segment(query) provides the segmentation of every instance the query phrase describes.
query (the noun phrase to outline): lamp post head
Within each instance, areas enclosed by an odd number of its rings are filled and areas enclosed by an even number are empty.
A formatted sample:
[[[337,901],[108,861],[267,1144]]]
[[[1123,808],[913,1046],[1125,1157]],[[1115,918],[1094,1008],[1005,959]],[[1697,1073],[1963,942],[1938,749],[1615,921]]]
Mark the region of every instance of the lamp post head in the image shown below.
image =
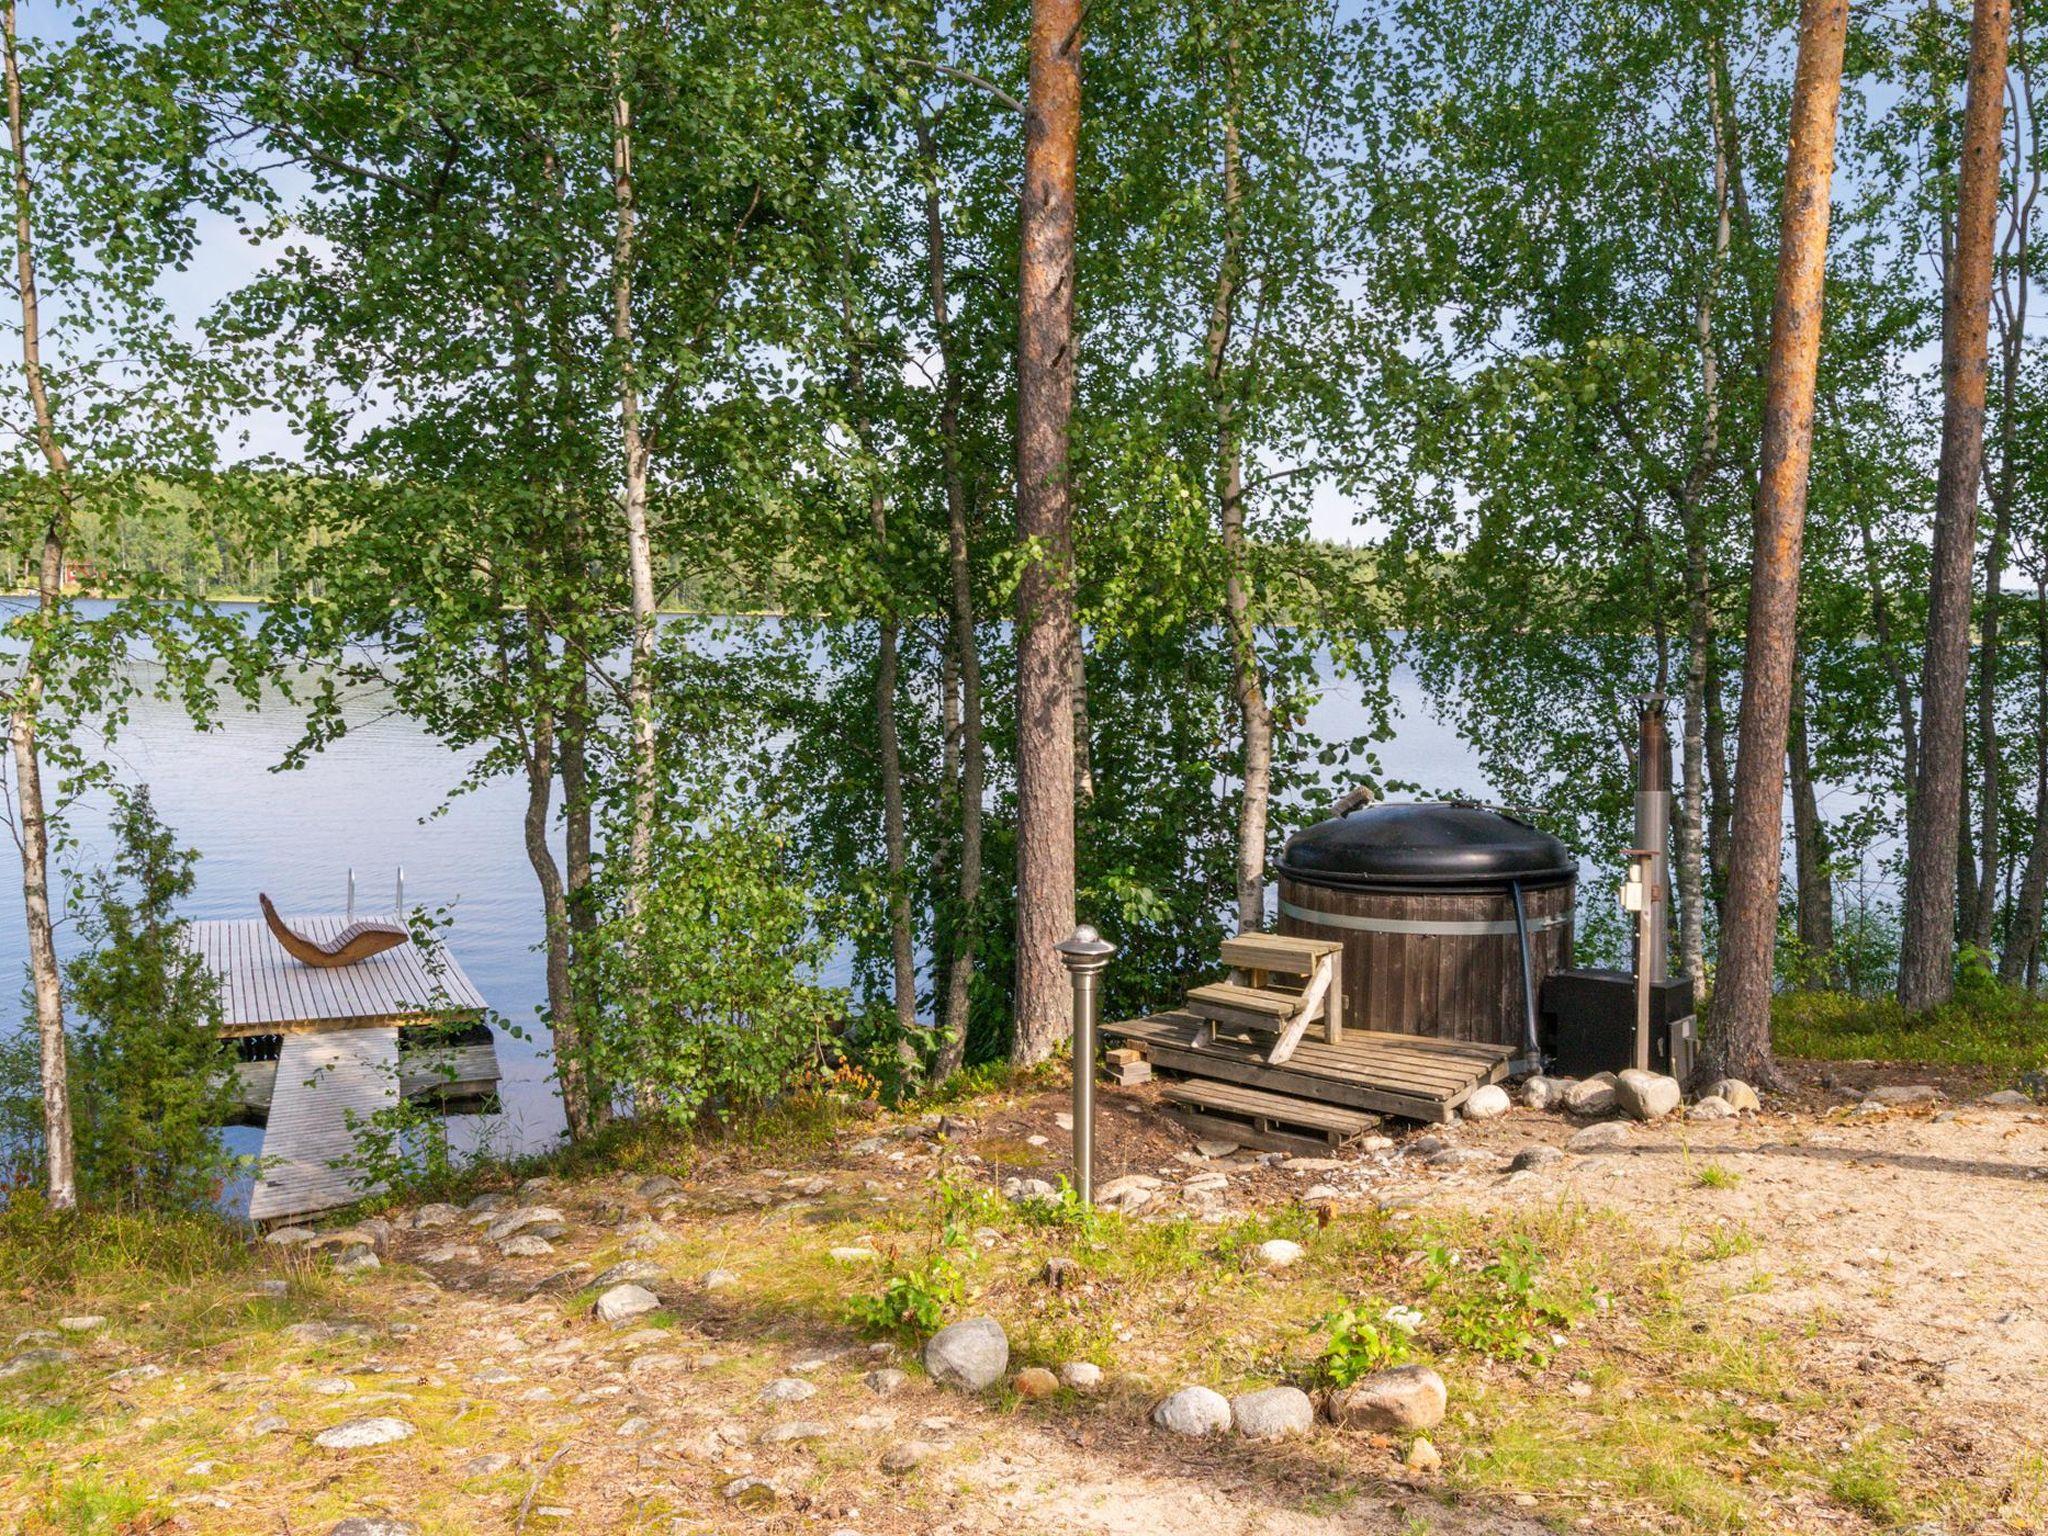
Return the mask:
[[[1088,973],[1101,970],[1117,952],[1117,946],[1103,939],[1095,928],[1085,924],[1078,927],[1068,939],[1055,946],[1069,970],[1074,973]]]

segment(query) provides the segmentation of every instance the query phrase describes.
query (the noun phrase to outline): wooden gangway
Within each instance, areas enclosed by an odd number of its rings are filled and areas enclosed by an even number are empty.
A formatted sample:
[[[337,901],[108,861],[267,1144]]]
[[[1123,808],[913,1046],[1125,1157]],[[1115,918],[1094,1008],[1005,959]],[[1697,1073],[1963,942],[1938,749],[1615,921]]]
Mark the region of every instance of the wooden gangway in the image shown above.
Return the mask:
[[[397,1104],[399,1093],[397,1028],[357,1028],[293,1034],[284,1039],[270,1102],[264,1145],[264,1167],[251,1193],[250,1218],[258,1222],[347,1205],[367,1192],[347,1164],[361,1127],[376,1114]]]

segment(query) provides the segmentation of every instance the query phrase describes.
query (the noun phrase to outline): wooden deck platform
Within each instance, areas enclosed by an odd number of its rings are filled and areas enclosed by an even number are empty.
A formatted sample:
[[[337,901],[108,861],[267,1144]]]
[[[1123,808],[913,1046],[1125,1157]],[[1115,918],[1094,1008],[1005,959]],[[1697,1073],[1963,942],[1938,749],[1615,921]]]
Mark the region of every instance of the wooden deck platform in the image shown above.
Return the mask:
[[[450,955],[426,953],[410,941],[351,965],[332,969],[309,968],[288,955],[260,920],[201,920],[190,924],[191,939],[210,971],[222,981],[223,1036],[265,1035],[444,1022],[452,1018],[481,1017],[485,1001]],[[351,923],[342,914],[292,918],[293,925],[311,939],[330,941]]]
[[[1219,1082],[1313,1103],[1440,1124],[1454,1119],[1458,1107],[1477,1088],[1505,1077],[1514,1052],[1507,1046],[1347,1029],[1337,1044],[1306,1037],[1284,1065],[1267,1064],[1261,1044],[1222,1037],[1206,1041],[1204,1019],[1178,1011],[1102,1026],[1102,1034],[1142,1049],[1158,1075]]]

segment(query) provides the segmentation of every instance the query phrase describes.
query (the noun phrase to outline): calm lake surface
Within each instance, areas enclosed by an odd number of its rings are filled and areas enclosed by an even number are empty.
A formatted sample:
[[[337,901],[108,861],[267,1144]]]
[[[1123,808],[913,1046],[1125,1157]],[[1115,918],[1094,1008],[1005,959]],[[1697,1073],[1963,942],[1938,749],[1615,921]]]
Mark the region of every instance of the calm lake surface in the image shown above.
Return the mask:
[[[537,887],[522,844],[523,787],[507,778],[449,800],[464,762],[372,696],[355,701],[349,735],[299,770],[277,771],[300,730],[299,714],[282,702],[254,712],[233,709],[212,732],[196,733],[180,709],[139,699],[131,721],[105,753],[120,780],[149,785],[161,817],[201,856],[190,918],[256,917],[258,891],[266,891],[286,914],[343,911],[348,870],[356,870],[359,914],[389,908],[397,870],[404,868],[406,904],[449,908],[448,948],[498,1014],[528,1037],[499,1033],[503,1114],[454,1118],[457,1140],[502,1151],[539,1150],[559,1137],[564,1127],[539,1011],[545,995]],[[1435,714],[1415,675],[1403,667],[1393,681],[1400,712],[1394,736],[1377,747],[1385,776],[1419,782],[1431,793],[1486,794],[1475,756]],[[1325,739],[1349,739],[1367,726],[1359,684],[1332,677],[1311,721]],[[12,857],[0,889],[0,963],[25,976],[27,947]],[[91,868],[108,853],[103,805],[75,808],[70,822],[80,845],[65,860],[73,868]],[[255,1151],[261,1132],[228,1131],[238,1150]]]

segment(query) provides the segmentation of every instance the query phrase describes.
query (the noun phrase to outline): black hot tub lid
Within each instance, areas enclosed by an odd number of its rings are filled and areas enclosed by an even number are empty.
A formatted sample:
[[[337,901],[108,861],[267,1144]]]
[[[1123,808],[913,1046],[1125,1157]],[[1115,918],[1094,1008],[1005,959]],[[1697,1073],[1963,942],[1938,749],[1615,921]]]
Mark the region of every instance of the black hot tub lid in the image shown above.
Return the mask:
[[[1310,826],[1287,840],[1278,867],[1283,875],[1317,884],[1409,888],[1478,887],[1554,884],[1577,877],[1577,861],[1561,841],[1504,811],[1470,802],[1380,803]]]

